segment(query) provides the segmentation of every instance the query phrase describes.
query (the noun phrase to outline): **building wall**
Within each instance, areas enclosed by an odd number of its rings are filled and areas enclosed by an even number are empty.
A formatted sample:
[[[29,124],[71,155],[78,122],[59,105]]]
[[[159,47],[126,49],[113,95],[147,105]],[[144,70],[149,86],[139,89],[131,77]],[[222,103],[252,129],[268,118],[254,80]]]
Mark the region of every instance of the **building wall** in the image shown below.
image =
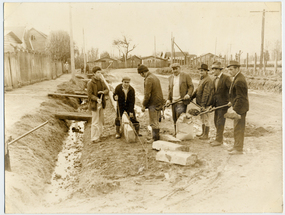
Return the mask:
[[[15,37],[13,37],[9,34],[8,34],[4,36],[4,52],[13,52],[14,50],[13,46],[9,45],[11,44],[16,45],[21,43],[19,43],[13,38]]]
[[[29,40],[30,40],[35,51],[40,51],[40,52],[45,50],[45,45],[47,38],[42,35],[37,31],[33,29],[32,28],[29,32]],[[31,38],[34,37],[34,39]]]

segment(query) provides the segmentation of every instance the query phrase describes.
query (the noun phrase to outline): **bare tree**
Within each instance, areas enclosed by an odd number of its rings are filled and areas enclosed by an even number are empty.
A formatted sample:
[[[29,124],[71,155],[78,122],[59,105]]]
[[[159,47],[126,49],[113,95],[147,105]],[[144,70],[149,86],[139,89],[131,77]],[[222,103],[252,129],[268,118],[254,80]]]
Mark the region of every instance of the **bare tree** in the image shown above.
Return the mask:
[[[105,51],[100,54],[100,58],[102,58],[106,57],[110,58],[110,56],[108,52],[106,51]]]
[[[122,51],[125,61],[125,67],[127,67],[127,62],[128,54],[135,49],[137,45],[131,45],[131,43],[132,39],[128,38],[124,35],[123,34],[123,39],[117,39],[113,41],[113,45],[117,47],[118,48],[121,53]]]
[[[51,55],[52,59],[57,60],[66,61],[66,59],[70,58],[70,39],[69,34],[65,31],[60,30],[58,31],[52,31],[48,36],[46,45],[46,49],[50,55]]]
[[[92,47],[88,52],[88,61],[94,61],[98,59],[98,48],[96,48]]]

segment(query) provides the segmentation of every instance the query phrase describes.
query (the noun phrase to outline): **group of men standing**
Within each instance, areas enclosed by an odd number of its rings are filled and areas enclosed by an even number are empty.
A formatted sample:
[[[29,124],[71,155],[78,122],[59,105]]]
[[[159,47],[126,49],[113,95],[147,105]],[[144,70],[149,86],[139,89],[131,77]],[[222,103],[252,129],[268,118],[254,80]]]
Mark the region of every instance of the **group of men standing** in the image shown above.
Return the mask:
[[[172,116],[176,134],[176,123],[179,117],[182,113],[186,113],[188,105],[192,102],[199,108],[202,125],[202,134],[196,135],[202,140],[208,140],[210,127],[209,116],[206,110],[210,110],[215,107],[214,122],[216,129],[216,135],[215,140],[210,143],[213,146],[220,146],[223,142],[223,137],[225,122],[225,115],[232,106],[232,112],[235,116],[234,123],[234,146],[228,150],[230,154],[243,154],[243,149],[246,113],[249,109],[247,81],[240,71],[240,64],[235,61],[231,61],[227,67],[229,74],[234,78],[232,79],[227,75],[223,73],[223,69],[220,62],[214,62],[212,66],[213,75],[216,77],[213,81],[208,74],[208,65],[203,64],[198,69],[200,73],[200,78],[198,86],[195,90],[190,75],[181,71],[181,66],[175,63],[170,66],[172,69],[172,74],[169,78],[168,96],[165,104],[160,81],[145,65],[139,65],[137,69],[138,73],[144,78],[144,98],[142,104],[142,113],[148,108],[149,116],[149,123],[152,129],[152,141],[160,140],[160,130],[159,123],[163,107],[172,105]],[[98,72],[102,69],[99,67],[94,67],[92,71],[94,75],[87,86],[88,91],[89,105],[92,112],[92,118],[91,139],[94,143],[100,141],[102,132],[101,113],[105,107],[105,100],[104,95],[108,94],[108,89],[104,83],[98,77]],[[133,125],[135,131],[139,136],[139,122],[137,121],[134,109],[135,101],[135,90],[130,84],[130,77],[124,77],[121,84],[116,87],[113,98],[117,103],[117,116],[115,120],[116,130],[116,138],[120,138],[121,117],[125,111]],[[98,113],[96,104],[103,104]],[[196,99],[196,104],[191,100]]]

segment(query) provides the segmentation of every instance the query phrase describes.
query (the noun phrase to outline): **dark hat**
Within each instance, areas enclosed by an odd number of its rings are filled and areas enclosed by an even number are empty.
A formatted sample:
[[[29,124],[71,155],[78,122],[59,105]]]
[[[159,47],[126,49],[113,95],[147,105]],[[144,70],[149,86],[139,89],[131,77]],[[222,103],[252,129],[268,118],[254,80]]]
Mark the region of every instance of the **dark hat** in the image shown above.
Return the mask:
[[[137,71],[138,69],[138,73],[141,73],[149,71],[147,67],[146,66],[141,64],[142,65],[138,66]]]
[[[97,71],[101,70],[101,68],[97,66],[95,66],[94,68],[93,66],[92,73],[96,73]]]
[[[174,63],[169,66],[172,68],[174,68],[181,67],[179,63]]]
[[[122,78],[122,82],[124,81],[128,81],[132,80],[128,77],[126,76]]]
[[[240,67],[241,65],[236,61],[230,61],[229,66],[228,64],[227,68],[231,66],[233,66]]]
[[[208,66],[207,64],[201,64],[201,67],[197,69],[200,70],[201,69],[209,71]]]
[[[221,62],[215,61],[212,65],[212,69],[218,69],[222,70],[224,68],[222,67],[221,66]]]

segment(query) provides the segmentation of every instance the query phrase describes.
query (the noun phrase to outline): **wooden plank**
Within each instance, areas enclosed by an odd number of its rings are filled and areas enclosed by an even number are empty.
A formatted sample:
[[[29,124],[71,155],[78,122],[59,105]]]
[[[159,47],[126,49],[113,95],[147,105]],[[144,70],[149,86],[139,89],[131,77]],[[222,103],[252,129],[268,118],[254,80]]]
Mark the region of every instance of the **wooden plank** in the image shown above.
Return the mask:
[[[88,121],[92,119],[92,115],[91,113],[81,112],[59,112],[55,114],[55,117],[59,119],[75,120],[80,121]]]
[[[88,96],[86,95],[81,95],[67,94],[53,93],[49,93],[48,96],[61,96],[70,97],[77,98],[88,99]]]

